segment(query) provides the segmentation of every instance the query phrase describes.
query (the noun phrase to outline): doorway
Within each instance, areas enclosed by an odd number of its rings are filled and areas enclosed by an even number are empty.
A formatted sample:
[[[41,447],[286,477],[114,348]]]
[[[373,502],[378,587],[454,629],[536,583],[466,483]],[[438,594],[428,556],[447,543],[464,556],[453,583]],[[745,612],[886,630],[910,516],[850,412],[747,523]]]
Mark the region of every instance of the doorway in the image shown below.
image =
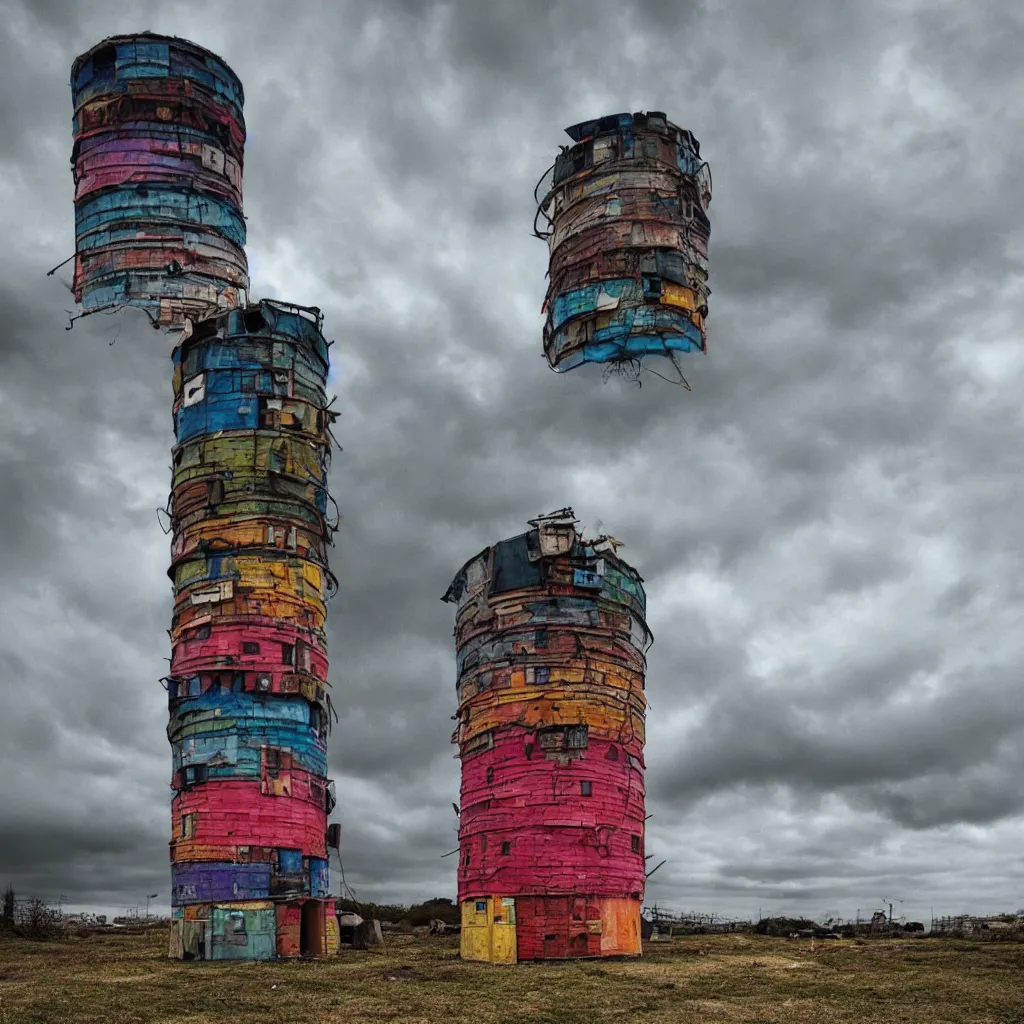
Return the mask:
[[[300,942],[300,955],[304,957],[321,957],[325,956],[326,938],[324,924],[324,905],[322,901],[314,899],[309,899],[303,903],[301,911]]]

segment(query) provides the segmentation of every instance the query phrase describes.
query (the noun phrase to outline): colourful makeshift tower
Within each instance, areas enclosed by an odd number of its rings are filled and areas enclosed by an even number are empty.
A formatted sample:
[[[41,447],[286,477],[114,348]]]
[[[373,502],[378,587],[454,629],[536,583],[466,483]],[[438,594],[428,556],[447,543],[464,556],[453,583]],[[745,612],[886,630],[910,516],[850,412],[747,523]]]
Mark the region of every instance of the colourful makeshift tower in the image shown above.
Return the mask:
[[[669,357],[679,371],[676,352],[706,351],[705,319],[707,315],[710,171],[692,134],[668,121],[662,112],[610,115],[565,129],[574,144],[564,148],[542,180],[551,182],[538,207],[534,232],[549,245],[549,287],[542,311],[548,313],[543,333],[544,353],[552,370],[567,371],[587,362],[610,364],[621,372],[638,375],[642,358],[654,355]]]
[[[462,957],[495,962],[641,954],[640,913],[645,881],[644,792],[645,653],[652,639],[645,620],[645,595],[640,575],[616,554],[620,543],[610,536],[582,539],[571,508],[531,521],[532,530],[483,550],[460,570],[442,600],[457,603],[456,627],[458,712],[454,739],[462,762],[458,896],[462,909]]]
[[[327,773],[327,740],[333,711],[328,691],[324,598],[335,585],[326,559],[333,528],[327,512],[332,413],[325,392],[329,358],[319,310],[273,301],[248,302],[241,185],[244,136],[242,85],[221,59],[185,40],[145,34],[107,39],[74,62],[76,224],[75,293],[87,313],[129,305],[146,311],[154,326],[175,329],[173,478],[169,504],[174,605],[167,691],[173,764],[171,786],[172,956],[190,959],[248,959],[323,955],[337,950],[337,923],[328,885],[328,817],[336,800]],[[330,845],[338,845],[337,826],[331,826]]]
[[[76,244],[73,291],[86,314],[128,304],[145,310],[155,326],[181,327],[186,316],[199,317],[246,302],[248,279],[245,252],[246,229],[242,211],[242,172],[245,135],[242,86],[235,74],[214,54],[185,40],[143,34],[108,38],[75,60],[72,70]]]

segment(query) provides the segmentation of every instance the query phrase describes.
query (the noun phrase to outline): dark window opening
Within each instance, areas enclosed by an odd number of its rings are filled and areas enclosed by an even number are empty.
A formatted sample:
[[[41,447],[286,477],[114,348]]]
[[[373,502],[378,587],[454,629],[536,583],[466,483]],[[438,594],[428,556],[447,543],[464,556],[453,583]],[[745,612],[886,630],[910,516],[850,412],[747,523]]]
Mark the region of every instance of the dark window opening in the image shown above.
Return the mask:
[[[589,798],[592,794],[592,783],[589,781],[581,781],[580,786],[581,795]]]
[[[224,500],[224,480],[218,477],[211,482],[209,489],[209,503],[215,506]]]
[[[584,725],[568,727],[565,731],[565,745],[566,749],[586,749],[588,745],[588,726]]]
[[[503,856],[508,856],[511,852],[511,842],[506,841],[502,843],[501,852]]]
[[[534,681],[536,685],[544,685],[548,683],[550,679],[550,667],[546,666],[537,666],[534,671]]]
[[[471,862],[471,857],[470,853],[466,853],[464,860],[464,865],[469,866]]]
[[[243,324],[247,333],[257,333],[266,328],[266,322],[260,309],[243,312]]]
[[[246,930],[245,918],[243,913],[236,914],[232,914],[232,932],[235,934],[245,934]]]
[[[548,644],[548,632],[547,627],[538,627],[535,632],[535,648],[547,648]]]
[[[93,56],[93,68],[94,76],[106,76],[112,74],[116,66],[117,53],[115,45],[109,45],[103,47],[95,52]]]
[[[242,652],[245,654],[258,654],[260,651],[260,645],[256,642],[242,642]]]
[[[198,627],[193,638],[202,640],[209,639],[211,635],[211,627],[209,622]]]
[[[486,774],[486,781],[491,784],[494,780],[494,767],[488,767]]]
[[[643,283],[644,294],[645,298],[660,298],[663,294],[663,283],[661,277],[649,276],[644,276]]]
[[[631,848],[632,852],[637,853],[641,852],[641,841],[640,836],[634,834],[631,838]]]
[[[281,643],[282,653],[282,660],[285,665],[294,665],[294,645]]]

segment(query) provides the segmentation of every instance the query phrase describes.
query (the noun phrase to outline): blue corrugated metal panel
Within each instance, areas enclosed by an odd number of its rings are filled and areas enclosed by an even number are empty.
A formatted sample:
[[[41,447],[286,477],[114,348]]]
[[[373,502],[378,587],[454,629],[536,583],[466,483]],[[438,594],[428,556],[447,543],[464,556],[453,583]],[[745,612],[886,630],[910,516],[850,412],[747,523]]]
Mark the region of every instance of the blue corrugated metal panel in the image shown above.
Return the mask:
[[[329,893],[329,883],[328,860],[324,858],[311,857],[309,861],[309,887],[310,895],[314,897],[327,897]]]
[[[76,208],[76,233],[80,235],[125,220],[145,223],[152,220],[177,221],[216,229],[232,242],[241,247],[245,245],[246,231],[244,220],[237,208],[231,203],[207,195],[150,186],[113,189],[82,201]]]

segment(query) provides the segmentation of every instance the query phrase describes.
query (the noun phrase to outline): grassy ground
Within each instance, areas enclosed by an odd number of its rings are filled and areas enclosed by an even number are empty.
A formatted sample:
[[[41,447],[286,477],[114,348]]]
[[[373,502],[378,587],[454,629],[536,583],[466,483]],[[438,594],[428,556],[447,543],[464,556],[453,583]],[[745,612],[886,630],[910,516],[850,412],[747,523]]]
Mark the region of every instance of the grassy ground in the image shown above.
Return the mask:
[[[604,1024],[710,1022],[919,1022],[961,1024],[1024,1024],[1024,946],[939,940],[816,943],[749,936],[695,937],[650,945],[643,960],[563,963],[500,967],[460,962],[455,940],[396,937],[381,951],[348,951],[328,962],[184,963],[168,960],[163,932],[144,936],[99,936],[46,944],[0,938],[0,1024],[67,1021],[76,1024],[265,1024],[358,1024],[387,1021],[421,1024]]]

